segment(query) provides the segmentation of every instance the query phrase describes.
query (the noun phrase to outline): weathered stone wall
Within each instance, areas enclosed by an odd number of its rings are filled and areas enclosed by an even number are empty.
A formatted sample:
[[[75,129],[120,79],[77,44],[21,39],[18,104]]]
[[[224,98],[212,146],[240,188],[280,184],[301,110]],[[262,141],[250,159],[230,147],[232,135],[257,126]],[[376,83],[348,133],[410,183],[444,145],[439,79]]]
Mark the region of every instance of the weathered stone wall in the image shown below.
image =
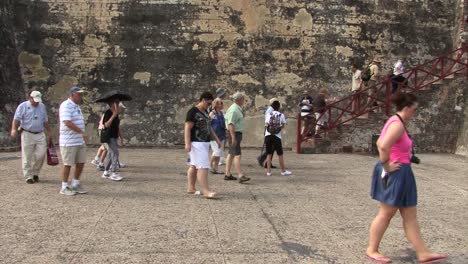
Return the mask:
[[[468,156],[468,88],[466,88],[465,91],[463,99],[465,99],[460,102],[464,105],[463,109],[464,113],[462,121],[462,125],[458,136],[456,152],[454,153],[466,156]]]
[[[413,65],[454,48],[453,39],[459,0],[403,1],[392,0],[360,1],[334,0],[327,1],[235,0],[216,1],[210,0],[147,0],[143,1],[81,0],[50,0],[36,1],[18,0],[11,2],[14,8],[18,43],[16,56],[21,68],[22,77],[25,87],[35,86],[43,92],[54,124],[59,103],[66,98],[66,91],[73,84],[85,85],[89,90],[83,108],[92,140],[96,141],[95,131],[102,105],[92,103],[94,98],[106,91],[117,88],[131,94],[135,99],[130,103],[122,123],[125,139],[130,145],[160,145],[179,144],[183,142],[182,131],[185,113],[202,91],[225,87],[231,94],[237,90],[245,91],[248,96],[246,107],[248,119],[245,145],[260,145],[264,110],[268,99],[276,95],[283,101],[286,114],[291,118],[284,142],[289,146],[294,141],[295,121],[298,100],[303,90],[308,88],[313,94],[321,87],[328,87],[334,97],[348,94],[351,62],[364,63],[377,54],[385,59],[385,69],[389,70],[397,57],[406,56]]]
[[[0,2],[0,92],[0,146],[10,146],[15,144],[10,139],[10,134],[11,120],[17,104],[23,100],[25,96],[25,93],[23,89],[19,67],[17,60],[18,55],[16,41],[14,19],[14,9],[13,0],[5,0]]]

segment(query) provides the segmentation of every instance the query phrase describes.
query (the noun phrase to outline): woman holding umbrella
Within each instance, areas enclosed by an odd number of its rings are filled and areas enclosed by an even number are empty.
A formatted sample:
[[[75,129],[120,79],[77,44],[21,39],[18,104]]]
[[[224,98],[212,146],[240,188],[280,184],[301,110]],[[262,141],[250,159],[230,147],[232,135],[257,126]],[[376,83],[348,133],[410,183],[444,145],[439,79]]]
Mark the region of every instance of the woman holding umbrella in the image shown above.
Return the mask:
[[[105,112],[102,120],[102,124],[104,128],[101,132],[101,141],[108,144],[108,154],[104,162],[105,170],[102,177],[108,179],[115,181],[121,181],[123,178],[118,171],[119,167],[119,154],[118,145],[117,141],[120,136],[120,120],[119,115],[124,109],[119,105],[121,101],[127,101],[132,100],[130,96],[116,91],[112,91],[104,95],[99,99],[95,102],[107,102],[109,105],[109,109]],[[104,132],[105,136],[102,135]]]

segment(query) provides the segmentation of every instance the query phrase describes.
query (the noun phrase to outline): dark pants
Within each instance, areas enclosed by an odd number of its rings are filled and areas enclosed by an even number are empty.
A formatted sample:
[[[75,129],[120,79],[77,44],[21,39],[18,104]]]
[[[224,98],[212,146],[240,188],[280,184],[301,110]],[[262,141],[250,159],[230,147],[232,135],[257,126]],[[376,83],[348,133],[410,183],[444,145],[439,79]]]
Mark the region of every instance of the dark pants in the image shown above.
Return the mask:
[[[392,94],[394,94],[398,89],[400,84],[403,84],[406,80],[406,78],[404,76],[400,75],[393,75],[392,73]]]
[[[259,164],[264,165],[268,154],[267,155],[266,146],[266,141],[264,137],[264,142],[262,148],[260,156],[257,157],[257,159],[259,163]],[[272,156],[273,158],[273,155]]]

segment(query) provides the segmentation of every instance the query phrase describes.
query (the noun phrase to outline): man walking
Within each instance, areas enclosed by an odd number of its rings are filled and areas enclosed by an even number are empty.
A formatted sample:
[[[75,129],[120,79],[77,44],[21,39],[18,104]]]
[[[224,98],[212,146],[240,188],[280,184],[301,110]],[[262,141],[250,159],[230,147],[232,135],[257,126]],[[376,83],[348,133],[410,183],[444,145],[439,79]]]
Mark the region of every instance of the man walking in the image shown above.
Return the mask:
[[[241,147],[242,135],[245,125],[245,119],[243,110],[242,112],[242,107],[244,104],[244,96],[241,92],[236,92],[233,96],[234,103],[230,106],[226,113],[225,119],[226,121],[226,126],[228,129],[227,138],[229,149],[229,153],[226,160],[226,164],[225,175],[224,180],[237,180],[237,177],[232,176],[231,171],[232,164],[234,163],[234,167],[236,171],[239,178],[239,183],[243,183],[251,179],[245,176],[244,176],[241,170],[240,164],[241,156]]]
[[[71,195],[88,193],[87,192],[80,183],[80,177],[86,161],[86,141],[84,117],[79,105],[82,103],[82,93],[85,91],[79,87],[75,86],[69,90],[69,98],[62,103],[59,108],[60,130],[60,135],[59,140],[61,153],[64,165],[62,169],[62,185],[60,193],[67,196]],[[70,171],[72,166],[75,166],[75,173],[71,183],[71,187],[68,186],[68,182]]]
[[[263,167],[266,168],[267,166],[266,162],[265,162],[267,158],[266,143],[264,138],[264,141],[260,156],[257,157],[258,164]],[[271,115],[271,114],[274,110],[272,106],[273,103],[275,102],[279,102],[279,100],[275,97],[274,97],[269,100],[270,105],[269,106],[265,112],[265,119],[266,121],[267,117]],[[275,166],[271,165],[271,168],[276,168]]]
[[[39,174],[44,162],[47,147],[46,138],[44,131],[46,128],[49,142],[52,142],[50,125],[48,123],[48,118],[45,105],[42,102],[42,94],[38,91],[33,91],[30,95],[29,100],[22,103],[17,107],[12,123],[11,132],[11,136],[13,140],[16,140],[18,131],[21,131],[22,167],[23,173],[26,183],[31,184],[39,181]]]

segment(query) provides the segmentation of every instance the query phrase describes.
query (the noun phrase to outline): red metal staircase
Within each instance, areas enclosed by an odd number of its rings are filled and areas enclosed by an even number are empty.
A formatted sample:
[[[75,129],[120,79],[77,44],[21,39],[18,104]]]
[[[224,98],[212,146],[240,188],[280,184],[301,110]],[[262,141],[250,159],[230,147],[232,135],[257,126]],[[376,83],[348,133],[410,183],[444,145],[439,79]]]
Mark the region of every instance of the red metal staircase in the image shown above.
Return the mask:
[[[391,107],[390,103],[392,84],[392,77],[389,76],[372,87],[361,87],[361,89],[357,94],[344,97],[326,106],[326,111],[323,115],[328,114],[327,126],[319,130],[317,134],[324,136],[329,132],[366,115],[371,112],[383,109],[386,116],[390,115]],[[401,91],[412,93],[422,90],[445,79],[453,79],[455,74],[463,74],[468,80],[468,45],[463,45],[462,47],[449,53],[426,62],[407,71],[403,75],[407,78],[404,83],[398,84]],[[297,124],[296,145],[295,149],[297,153],[302,153],[302,146],[304,143],[314,139],[315,137],[309,133],[315,126],[315,120],[308,130],[302,131],[302,121],[299,113],[297,120]],[[366,103],[362,103],[362,98],[366,98],[371,97]],[[353,109],[353,105],[357,105],[357,109]],[[370,95],[368,91],[372,91]]]

